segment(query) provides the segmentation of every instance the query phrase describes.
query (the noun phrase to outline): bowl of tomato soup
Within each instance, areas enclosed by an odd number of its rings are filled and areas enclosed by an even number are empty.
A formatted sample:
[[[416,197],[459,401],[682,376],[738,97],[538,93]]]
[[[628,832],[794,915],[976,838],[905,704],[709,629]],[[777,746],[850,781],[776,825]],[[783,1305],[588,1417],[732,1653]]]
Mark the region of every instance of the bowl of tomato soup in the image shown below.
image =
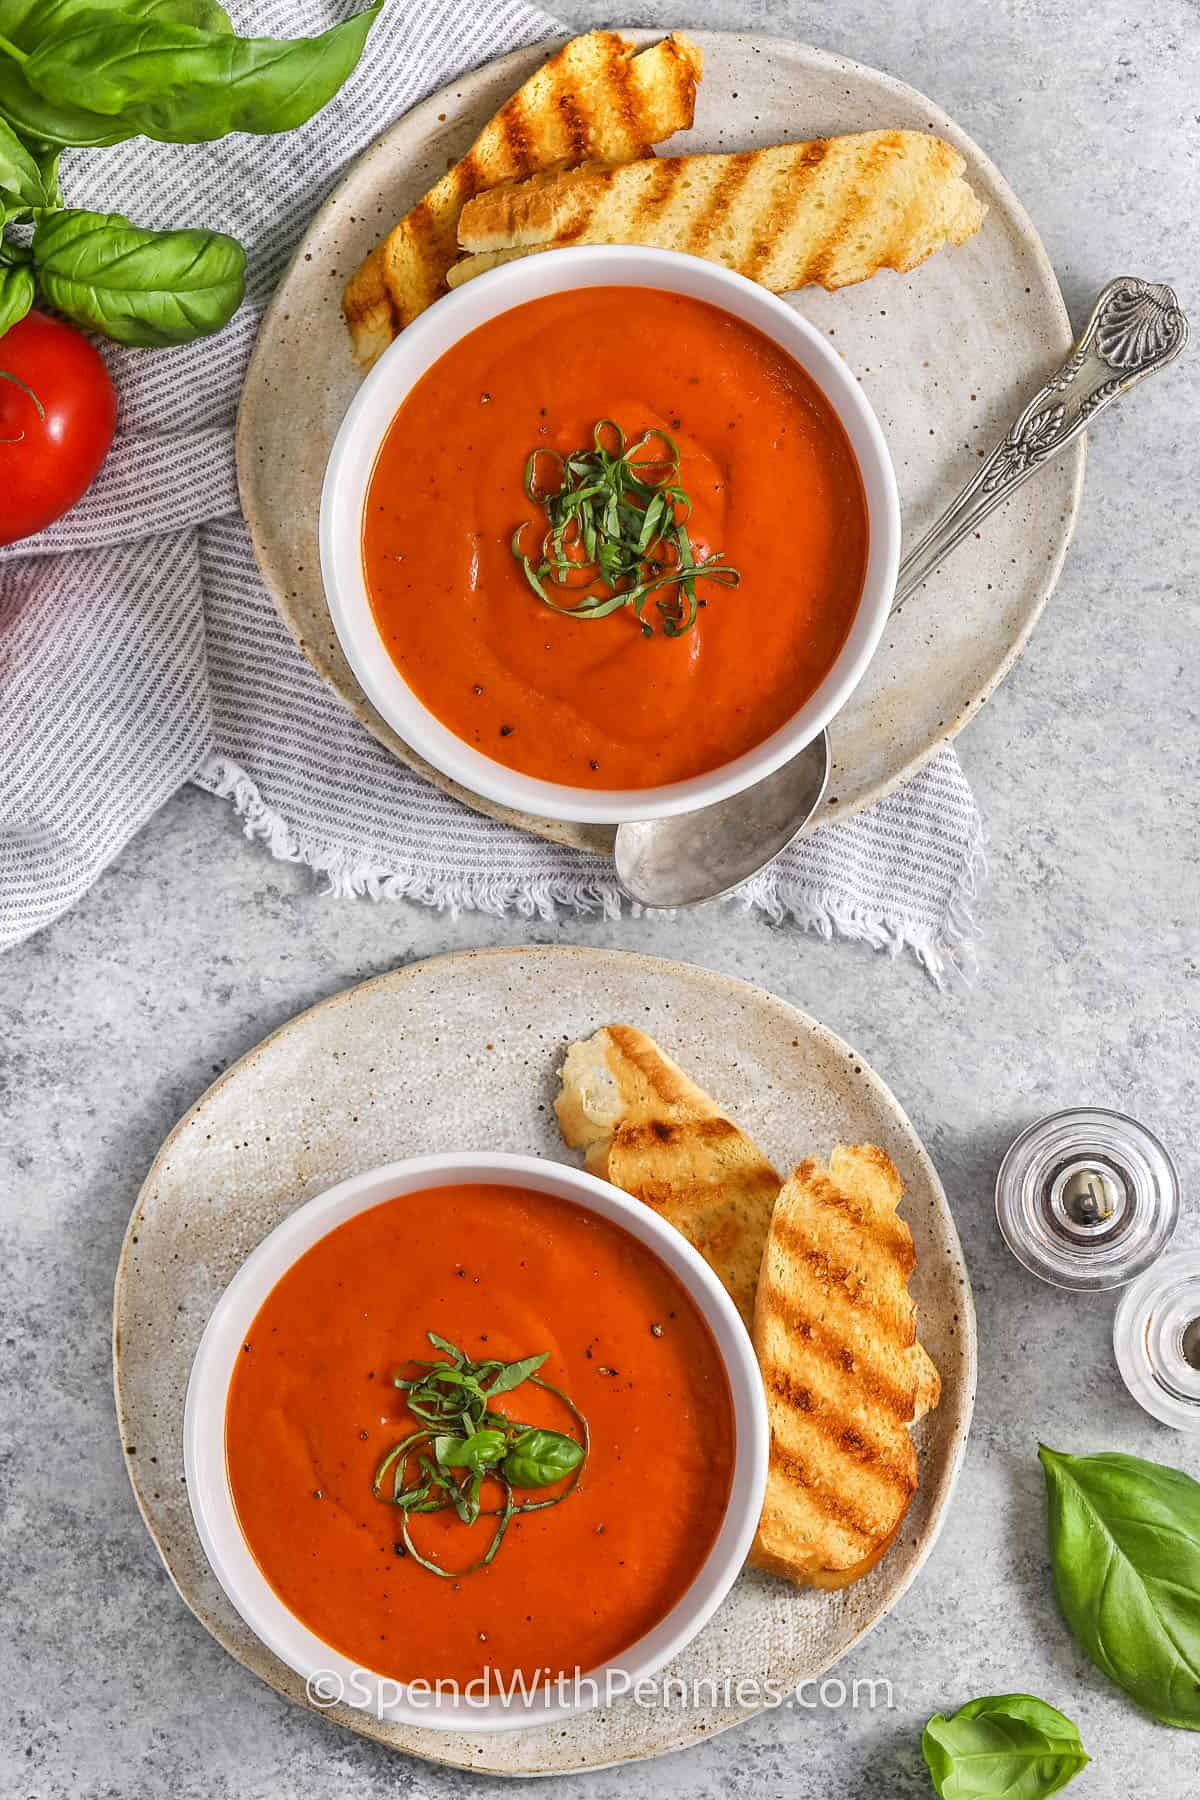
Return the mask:
[[[877,646],[894,592],[900,534],[896,485],[883,434],[859,385],[831,344],[783,300],[713,262],[644,247],[590,246],[525,257],[467,283],[422,314],[383,354],[350,406],[328,462],[319,528],[323,579],[338,640],[370,701],[408,744],[447,777],[496,802],[552,818],[612,823],[684,812],[738,792],[779,766],[817,735],[849,697]]]
[[[645,1205],[586,1173],[528,1156],[471,1153],[410,1159],[356,1177],[299,1207],[250,1254],[215,1309],[196,1354],[184,1415],[185,1470],[195,1523],[210,1565],[235,1608],[268,1647],[302,1677],[319,1705],[341,1702],[408,1723],[460,1731],[531,1727],[618,1697],[665,1665],[708,1621],[744,1564],[762,1506],[769,1439],[762,1386],[750,1339],[728,1295],[692,1246]]]

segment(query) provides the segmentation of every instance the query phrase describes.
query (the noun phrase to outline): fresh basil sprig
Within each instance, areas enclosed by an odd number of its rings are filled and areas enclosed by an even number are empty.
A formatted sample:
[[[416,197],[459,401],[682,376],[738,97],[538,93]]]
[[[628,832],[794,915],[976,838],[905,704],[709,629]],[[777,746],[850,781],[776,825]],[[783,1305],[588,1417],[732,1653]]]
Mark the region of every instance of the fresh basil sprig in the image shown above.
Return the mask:
[[[496,1359],[472,1361],[458,1345],[430,1330],[426,1337],[449,1360],[417,1363],[420,1374],[393,1378],[418,1426],[385,1455],[374,1472],[373,1493],[400,1511],[403,1548],[424,1568],[446,1579],[455,1579],[491,1564],[514,1517],[560,1504],[572,1492],[581,1475],[590,1444],[587,1421],[569,1397],[537,1374],[548,1357],[543,1352],[509,1363]],[[450,1509],[469,1527],[485,1516],[498,1521],[485,1553],[464,1568],[447,1568],[421,1553],[411,1537],[410,1517]],[[525,1424],[489,1407],[493,1397],[514,1391],[527,1381],[555,1396],[580,1428],[580,1437]],[[565,1480],[570,1483],[557,1494],[538,1501],[516,1501],[515,1490],[541,1489]],[[484,1509],[482,1495],[485,1478],[498,1485],[502,1504]]]
[[[1050,1543],[1059,1602],[1075,1637],[1096,1666],[1156,1718],[1171,1726],[1200,1731],[1200,1484],[1183,1471],[1120,1453],[1073,1457],[1041,1446],[1038,1451],[1047,1482]]]
[[[922,1739],[922,1750],[937,1794],[944,1800],[1042,1800],[1057,1793],[1089,1763],[1075,1725],[1058,1710],[1034,1696],[1019,1694],[975,1699],[949,1718],[937,1713],[927,1724]]]
[[[206,142],[231,132],[272,133],[294,129],[328,102],[354,67],[384,0],[376,0],[363,12],[309,39],[241,38],[229,32],[156,15],[70,6],[20,65],[23,78],[37,94],[120,122],[121,129],[167,142]]]
[[[221,233],[197,230],[151,231],[136,226],[121,215],[66,209],[42,214],[31,242],[38,285],[44,299],[73,321],[126,345],[159,347],[187,342],[222,329],[238,308],[244,289],[245,252],[237,241]]]
[[[239,306],[244,289],[245,254],[235,240],[212,230],[148,231],[120,215],[64,208],[57,163],[63,147],[108,146],[138,135],[179,143],[208,141],[234,130],[268,134],[298,127],[329,101],[355,66],[383,0],[312,39],[240,38],[218,0],[0,0],[0,234],[8,223],[34,223],[32,257],[21,242],[0,240],[0,335],[23,316],[38,295],[76,322],[127,345],[160,346],[184,343],[220,330]]]

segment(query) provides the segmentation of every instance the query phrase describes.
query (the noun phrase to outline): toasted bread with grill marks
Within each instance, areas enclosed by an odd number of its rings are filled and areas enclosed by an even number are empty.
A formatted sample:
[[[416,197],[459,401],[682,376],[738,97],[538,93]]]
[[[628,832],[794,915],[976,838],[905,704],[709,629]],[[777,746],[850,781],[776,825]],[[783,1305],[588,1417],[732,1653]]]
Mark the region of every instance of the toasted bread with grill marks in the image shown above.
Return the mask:
[[[613,169],[591,165],[544,175],[472,199],[462,210],[457,233],[467,257],[448,273],[453,287],[503,260],[569,244],[634,243],[688,252],[722,263],[778,293],[815,284],[832,290],[865,280],[884,267],[907,273],[944,243],[961,244],[978,230],[987,211],[962,176],[965,160],[952,146],[929,134],[893,129],[809,141],[729,155],[710,154],[637,161]]]
[[[774,1210],[758,1287],[753,1337],[768,1396],[772,1444],[764,1509],[750,1561],[805,1586],[844,1587],[873,1568],[894,1539],[918,1485],[917,1460],[909,1428],[921,1411],[936,1403],[940,1386],[934,1366],[916,1340],[915,1304],[907,1289],[916,1258],[910,1231],[896,1211],[904,1190],[897,1171],[881,1149],[863,1145],[834,1148],[828,1168],[808,1158],[784,1184]]]
[[[759,1268],[781,1178],[760,1150],[644,1032],[617,1023],[568,1049],[556,1109],[565,1143],[586,1153],[586,1168],[644,1201],[683,1233],[714,1268],[750,1328]]]
[[[594,31],[573,39],[538,69],[489,122],[466,155],[450,169],[368,257],[346,287],[343,304],[356,359],[365,370],[406,325],[446,290],[446,273],[458,254],[457,228],[462,204],[481,191],[540,170],[592,161],[609,164],[648,156],[653,145],[692,124],[696,89],[702,74],[702,54],[695,44],[678,32],[640,53],[614,31]]]

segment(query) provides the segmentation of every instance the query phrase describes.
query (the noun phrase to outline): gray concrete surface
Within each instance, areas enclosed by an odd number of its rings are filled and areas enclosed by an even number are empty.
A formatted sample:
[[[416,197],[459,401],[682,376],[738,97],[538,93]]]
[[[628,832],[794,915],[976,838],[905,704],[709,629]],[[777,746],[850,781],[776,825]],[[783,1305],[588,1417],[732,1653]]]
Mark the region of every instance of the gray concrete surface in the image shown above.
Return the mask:
[[[1200,1471],[1200,1447],[1145,1420],[1119,1386],[1109,1347],[1111,1300],[1063,1297],[1021,1274],[996,1237],[990,1195],[1000,1153],[1018,1127],[1043,1110],[1084,1099],[1132,1110],[1161,1131],[1178,1155],[1186,1184],[1185,1242],[1200,1240],[1197,1218],[1197,637],[1200,382],[1195,356],[1106,418],[1093,441],[1083,515],[1061,586],[1020,667],[959,744],[991,832],[991,878],[977,909],[985,936],[975,989],[939,995],[914,964],[813,940],[724,908],[665,922],[451,920],[403,903],[337,902],[242,838],[230,810],[192,790],[177,796],[73,913],[0,964],[0,1173],[5,1239],[0,1285],[0,1792],[13,1800],[276,1800],[491,1793],[489,1783],[390,1756],[283,1702],[235,1666],[182,1607],[131,1502],[114,1425],[109,1376],[109,1296],[121,1235],[141,1178],[163,1133],[219,1069],[304,1005],[403,960],[462,946],[539,941],[599,943],[682,957],[751,978],[804,1006],[856,1043],[899,1094],[936,1158],[953,1201],[976,1285],[982,1359],[978,1411],[957,1500],[944,1536],[915,1588],[839,1672],[893,1682],[894,1710],[772,1713],[677,1758],[561,1784],[569,1800],[786,1796],[791,1800],[906,1800],[931,1793],[918,1750],[923,1720],[979,1694],[1029,1689],[1075,1717],[1094,1762],[1071,1791],[1091,1800],[1182,1800],[1200,1787],[1197,1740],[1144,1719],[1084,1661],[1057,1615],[1047,1564],[1037,1438],[1072,1450],[1122,1448]],[[1193,1],[928,1],[690,0],[688,7],[629,6],[632,22],[742,27],[805,38],[887,69],[934,95],[1000,163],[1040,226],[1077,319],[1106,277],[1125,271],[1174,280],[1196,309],[1200,15]],[[564,0],[558,11],[580,26],[610,19],[610,4]]]

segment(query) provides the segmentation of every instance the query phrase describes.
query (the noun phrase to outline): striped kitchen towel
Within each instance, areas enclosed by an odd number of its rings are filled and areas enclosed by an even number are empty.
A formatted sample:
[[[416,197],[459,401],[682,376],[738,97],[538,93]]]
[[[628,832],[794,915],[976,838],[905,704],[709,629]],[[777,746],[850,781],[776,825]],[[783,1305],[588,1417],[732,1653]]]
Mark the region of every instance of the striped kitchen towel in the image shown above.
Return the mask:
[[[618,912],[621,899],[608,861],[534,839],[474,814],[399,765],[353,718],[299,654],[259,580],[238,506],[232,439],[238,394],[260,315],[306,223],[345,165],[400,112],[465,69],[559,32],[556,22],[519,0],[393,0],[376,24],[360,67],[341,95],[303,130],[278,138],[238,138],[181,148],[144,141],[66,157],[65,181],[74,204],[127,212],[150,227],[198,221],[236,234],[250,249],[247,303],[218,339],[150,353],[104,346],[120,395],[120,432],[103,472],[84,502],[41,536],[0,552],[0,948],[36,931],[74,903],[156,808],[189,779],[229,801],[275,856],[308,864],[332,891],[547,917],[560,907]],[[742,903],[821,932],[914,951],[937,977],[962,961],[982,840],[980,818],[954,752],[944,747],[909,784],[882,803],[797,845],[737,897]],[[251,0],[235,10],[240,28],[289,36],[317,30],[354,10],[359,0]]]

